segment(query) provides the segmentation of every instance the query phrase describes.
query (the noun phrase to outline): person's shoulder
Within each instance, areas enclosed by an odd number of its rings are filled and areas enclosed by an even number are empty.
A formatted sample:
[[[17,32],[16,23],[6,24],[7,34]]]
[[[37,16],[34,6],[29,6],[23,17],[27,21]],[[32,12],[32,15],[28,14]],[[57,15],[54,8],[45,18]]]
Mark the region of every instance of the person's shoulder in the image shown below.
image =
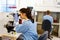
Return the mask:
[[[45,15],[47,16],[52,18],[52,16],[50,15]]]
[[[52,16],[49,17],[54,18]]]
[[[26,21],[22,24],[24,24],[29,25],[33,23],[29,20]]]

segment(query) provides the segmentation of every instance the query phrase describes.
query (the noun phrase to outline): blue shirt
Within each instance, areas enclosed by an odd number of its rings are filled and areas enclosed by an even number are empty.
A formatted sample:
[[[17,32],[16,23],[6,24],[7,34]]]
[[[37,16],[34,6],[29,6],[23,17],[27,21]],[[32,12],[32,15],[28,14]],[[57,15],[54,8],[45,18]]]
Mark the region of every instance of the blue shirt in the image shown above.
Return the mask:
[[[18,24],[19,27],[16,27],[16,32],[24,34],[23,35],[23,39],[26,40],[38,40],[37,30],[36,26],[37,28],[37,24],[36,23],[32,23],[31,20],[26,20],[26,21],[22,23],[23,24],[19,26]]]
[[[43,15],[43,20],[47,20],[46,19],[50,21],[52,25],[53,21],[53,17],[49,15],[45,15],[44,17]]]

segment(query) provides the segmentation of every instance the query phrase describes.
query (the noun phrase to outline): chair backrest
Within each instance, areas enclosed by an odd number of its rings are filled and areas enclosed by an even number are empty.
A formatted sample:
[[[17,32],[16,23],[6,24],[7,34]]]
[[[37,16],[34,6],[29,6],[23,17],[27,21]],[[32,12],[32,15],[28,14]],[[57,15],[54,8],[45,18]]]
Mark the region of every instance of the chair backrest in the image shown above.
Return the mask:
[[[47,40],[48,36],[48,31],[46,31],[37,39],[40,40]]]
[[[42,29],[46,31],[51,31],[52,26],[51,28],[51,22],[48,20],[44,20],[42,23]]]

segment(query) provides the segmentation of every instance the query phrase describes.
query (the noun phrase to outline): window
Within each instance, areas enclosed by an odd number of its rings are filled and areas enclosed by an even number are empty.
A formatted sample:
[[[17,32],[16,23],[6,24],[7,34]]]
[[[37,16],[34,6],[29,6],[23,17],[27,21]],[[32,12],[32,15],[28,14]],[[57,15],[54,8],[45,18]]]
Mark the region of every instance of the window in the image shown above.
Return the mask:
[[[16,8],[16,0],[0,0],[0,12],[13,12]]]

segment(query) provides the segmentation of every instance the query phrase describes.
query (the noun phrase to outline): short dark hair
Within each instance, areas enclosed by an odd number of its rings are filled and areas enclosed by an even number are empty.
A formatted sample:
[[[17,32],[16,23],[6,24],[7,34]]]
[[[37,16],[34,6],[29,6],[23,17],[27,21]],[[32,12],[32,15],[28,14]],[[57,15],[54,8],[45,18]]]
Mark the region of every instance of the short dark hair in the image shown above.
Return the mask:
[[[47,9],[46,14],[48,14],[49,16],[50,13],[49,9],[48,11]]]

